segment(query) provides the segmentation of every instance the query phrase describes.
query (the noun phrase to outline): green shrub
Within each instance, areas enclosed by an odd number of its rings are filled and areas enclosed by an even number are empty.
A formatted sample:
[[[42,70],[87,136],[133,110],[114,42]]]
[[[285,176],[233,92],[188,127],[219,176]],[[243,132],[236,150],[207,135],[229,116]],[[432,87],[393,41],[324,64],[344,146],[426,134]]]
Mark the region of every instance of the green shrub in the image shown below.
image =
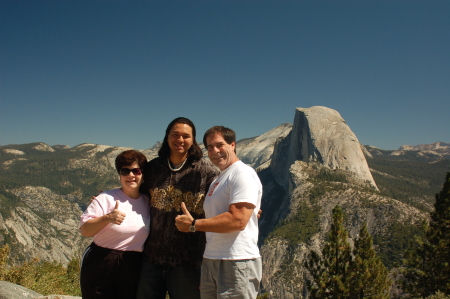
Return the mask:
[[[8,281],[22,286],[44,295],[57,294],[62,295],[81,296],[81,291],[79,287],[79,280],[80,262],[78,258],[73,258],[65,268],[62,264],[55,261],[51,262],[40,262],[36,257],[18,266],[7,268],[7,262],[9,255],[9,248],[7,244],[6,246],[0,248],[0,280]]]

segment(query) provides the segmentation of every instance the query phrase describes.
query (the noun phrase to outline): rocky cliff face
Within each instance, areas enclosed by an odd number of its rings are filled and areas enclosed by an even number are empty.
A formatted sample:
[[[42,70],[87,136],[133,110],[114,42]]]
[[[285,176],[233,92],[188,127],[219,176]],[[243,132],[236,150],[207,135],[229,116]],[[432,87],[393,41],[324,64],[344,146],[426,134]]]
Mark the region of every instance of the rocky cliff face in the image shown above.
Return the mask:
[[[237,142],[237,154],[240,159],[245,163],[249,165],[258,170],[259,168],[263,169],[268,167],[270,163],[274,149],[275,143],[279,140],[285,138],[290,132],[293,126],[289,123],[285,123],[257,137],[253,138],[248,138]]]
[[[369,169],[359,142],[356,136],[350,129],[338,112],[332,109],[319,106],[308,108],[297,108],[296,111],[292,130],[285,140],[280,140],[279,148],[276,148],[270,167],[279,179],[279,183],[287,187],[289,183],[289,179],[287,175],[290,167],[295,161],[316,162],[331,169],[344,170],[355,177],[367,182],[375,188],[376,186]]]
[[[7,191],[16,195],[25,205],[13,208],[9,217],[5,219],[0,218],[0,228],[3,235],[13,240],[11,255],[17,259],[21,260],[25,260],[31,257],[36,257],[41,260],[50,261],[54,260],[63,264],[67,264],[74,255],[82,253],[91,240],[81,237],[78,230],[79,217],[81,213],[79,206],[66,200],[63,196],[55,194],[49,189],[42,187],[33,187],[28,186]]]

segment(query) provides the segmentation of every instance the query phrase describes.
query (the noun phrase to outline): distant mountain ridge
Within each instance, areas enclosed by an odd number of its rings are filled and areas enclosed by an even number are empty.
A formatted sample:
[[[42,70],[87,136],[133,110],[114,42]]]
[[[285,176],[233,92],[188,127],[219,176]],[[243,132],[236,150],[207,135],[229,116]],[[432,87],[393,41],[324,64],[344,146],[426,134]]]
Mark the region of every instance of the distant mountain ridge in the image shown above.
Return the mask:
[[[415,146],[405,145],[399,146],[401,147],[397,150],[413,151],[412,150],[416,151],[431,150],[436,150],[449,151],[450,153],[450,143],[438,142],[434,142],[436,143],[426,144],[420,144]]]
[[[269,160],[273,151],[274,142],[279,138],[283,138],[289,133],[292,128],[292,124],[285,123],[259,136],[255,137],[245,138],[237,141],[238,146],[237,151],[241,160],[252,167],[257,168]],[[421,144],[413,146],[409,145],[401,145],[398,150],[386,150],[365,144],[365,148],[388,152],[409,151],[435,151],[444,155],[450,155],[450,143],[439,142],[435,142],[430,144]],[[15,156],[22,156],[27,154],[23,151],[14,148],[16,147],[31,146],[31,148],[37,151],[50,152],[57,150],[64,150],[71,149],[69,145],[49,145],[42,142],[37,142],[33,143],[25,144],[0,145],[0,150],[7,154],[11,154]],[[149,148],[141,151],[150,159],[157,157],[157,153],[162,143],[160,140],[156,144]],[[106,145],[86,143],[71,147],[74,149],[86,146],[94,146],[104,148],[116,148],[121,150],[132,149],[129,147],[117,147]],[[260,155],[267,149],[269,154]],[[261,160],[255,163],[255,157]],[[264,156],[263,160],[260,156]],[[203,147],[202,143],[199,144]]]

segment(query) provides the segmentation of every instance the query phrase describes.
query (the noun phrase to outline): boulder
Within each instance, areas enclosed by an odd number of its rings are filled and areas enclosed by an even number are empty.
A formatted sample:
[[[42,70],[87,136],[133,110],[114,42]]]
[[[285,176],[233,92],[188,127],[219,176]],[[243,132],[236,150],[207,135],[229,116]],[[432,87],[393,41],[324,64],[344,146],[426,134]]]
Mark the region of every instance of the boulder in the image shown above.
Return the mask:
[[[0,299],[22,299],[26,298],[41,299],[81,299],[81,297],[77,297],[64,295],[50,295],[44,296],[36,292],[24,287],[10,282],[4,281],[0,281]]]
[[[28,289],[24,287],[10,282],[4,281],[0,281],[0,299],[13,299],[34,298],[41,297],[42,295],[38,293]]]

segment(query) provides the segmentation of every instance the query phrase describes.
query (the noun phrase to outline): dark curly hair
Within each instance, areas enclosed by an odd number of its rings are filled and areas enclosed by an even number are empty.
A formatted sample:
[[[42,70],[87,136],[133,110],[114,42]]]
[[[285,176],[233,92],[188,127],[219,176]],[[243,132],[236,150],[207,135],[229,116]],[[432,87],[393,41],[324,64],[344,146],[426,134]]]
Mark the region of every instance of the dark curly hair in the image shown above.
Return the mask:
[[[197,160],[201,159],[203,157],[203,153],[196,140],[196,131],[195,126],[192,121],[184,117],[178,117],[173,120],[167,127],[164,139],[162,144],[158,152],[158,156],[165,159],[170,157],[170,148],[168,142],[168,137],[173,126],[179,123],[188,125],[192,128],[193,142],[192,146],[188,149],[188,159]]]
[[[126,150],[128,151],[124,151],[117,156],[115,160],[115,167],[118,173],[120,173],[120,169],[125,166],[129,166],[133,164],[135,161],[139,166],[139,168],[143,168],[147,162],[147,160],[146,156],[142,153],[138,151],[134,150]]]

